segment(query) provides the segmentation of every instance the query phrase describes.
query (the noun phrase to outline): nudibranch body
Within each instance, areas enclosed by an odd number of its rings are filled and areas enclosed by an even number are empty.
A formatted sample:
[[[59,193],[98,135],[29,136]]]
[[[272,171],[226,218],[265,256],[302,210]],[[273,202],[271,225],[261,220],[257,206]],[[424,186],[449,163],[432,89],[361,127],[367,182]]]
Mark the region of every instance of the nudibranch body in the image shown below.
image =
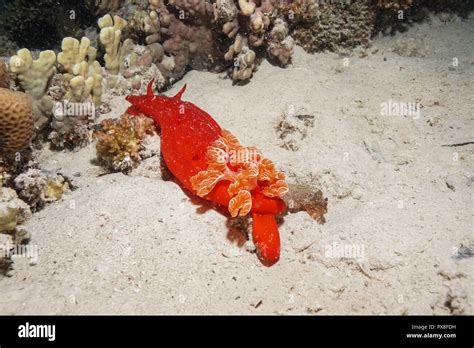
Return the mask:
[[[235,136],[228,131],[222,129],[210,115],[193,104],[180,100],[186,86],[174,97],[158,96],[153,94],[151,80],[146,96],[129,96],[125,98],[132,104],[128,111],[133,114],[144,114],[154,120],[157,127],[161,128],[161,153],[168,168],[184,188],[201,197],[227,208],[232,217],[244,216],[250,213],[253,220],[253,239],[262,262],[266,265],[271,265],[278,261],[280,253],[280,238],[275,216],[285,211],[286,207],[280,197],[289,190],[284,174],[276,169],[272,161],[263,157],[255,147],[243,147]]]

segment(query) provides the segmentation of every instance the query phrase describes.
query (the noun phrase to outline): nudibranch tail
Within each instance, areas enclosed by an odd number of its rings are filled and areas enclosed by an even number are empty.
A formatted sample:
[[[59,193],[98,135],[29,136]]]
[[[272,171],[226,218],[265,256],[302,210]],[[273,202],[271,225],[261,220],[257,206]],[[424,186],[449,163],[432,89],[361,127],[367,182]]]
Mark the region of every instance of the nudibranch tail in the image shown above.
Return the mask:
[[[264,214],[252,213],[253,225],[253,229],[252,233],[254,242],[257,248],[258,255],[262,263],[266,266],[271,266],[279,260],[280,252],[280,239],[277,222],[274,215],[268,214]]]

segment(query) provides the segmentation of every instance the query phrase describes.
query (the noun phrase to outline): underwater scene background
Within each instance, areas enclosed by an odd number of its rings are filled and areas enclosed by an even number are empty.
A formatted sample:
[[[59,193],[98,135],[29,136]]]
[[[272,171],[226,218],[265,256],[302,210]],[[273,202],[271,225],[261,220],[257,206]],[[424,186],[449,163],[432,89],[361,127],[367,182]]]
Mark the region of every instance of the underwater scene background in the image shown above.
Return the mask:
[[[474,314],[472,211],[473,183],[474,2],[465,0],[364,0],[360,1],[270,0],[130,0],[40,1],[0,0],[0,291],[0,314]]]

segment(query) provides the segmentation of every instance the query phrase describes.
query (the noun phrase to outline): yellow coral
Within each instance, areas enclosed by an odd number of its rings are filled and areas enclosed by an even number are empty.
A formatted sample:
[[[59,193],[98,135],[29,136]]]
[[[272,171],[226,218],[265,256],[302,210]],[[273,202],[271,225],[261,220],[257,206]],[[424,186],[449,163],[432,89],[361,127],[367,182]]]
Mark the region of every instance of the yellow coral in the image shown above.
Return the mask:
[[[65,94],[65,99],[74,102],[82,102],[92,95],[94,103],[97,105],[101,103],[102,87],[101,65],[95,60],[96,54],[96,48],[90,46],[90,41],[87,37],[83,37],[80,42],[76,39],[71,37],[65,37],[62,42],[62,51],[58,55],[58,62],[61,66],[63,71],[65,71],[64,78],[69,82],[70,90]]]
[[[129,38],[122,43],[121,40],[122,29],[126,27],[127,21],[116,15],[113,18],[108,14],[98,20],[98,24],[101,29],[100,34],[100,42],[104,45],[106,53],[104,56],[105,63],[105,67],[112,75],[116,75],[119,73],[121,65],[123,64],[127,56],[131,54],[133,50],[133,43]]]
[[[10,59],[10,68],[13,74],[15,75],[24,91],[33,98],[33,110],[35,117],[35,125],[39,128],[43,127],[47,122],[52,113],[53,104],[51,100],[46,94],[51,78],[55,71],[56,54],[50,50],[40,52],[38,59],[34,60],[29,50],[25,48],[18,51],[17,54]]]
[[[53,201],[61,199],[64,193],[70,189],[69,185],[61,175],[56,176],[58,177],[52,177],[48,178],[48,180],[44,190],[44,195],[47,201]]]

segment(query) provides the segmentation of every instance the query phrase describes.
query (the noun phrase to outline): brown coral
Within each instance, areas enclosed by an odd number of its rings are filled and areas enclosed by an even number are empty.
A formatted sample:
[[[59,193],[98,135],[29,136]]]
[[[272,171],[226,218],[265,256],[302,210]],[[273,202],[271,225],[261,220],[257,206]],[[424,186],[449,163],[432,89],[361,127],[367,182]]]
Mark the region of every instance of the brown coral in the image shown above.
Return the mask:
[[[32,137],[34,128],[33,112],[29,98],[25,93],[12,91],[4,88],[0,88],[0,153],[12,153],[24,150],[28,145]]]
[[[6,66],[5,62],[1,61],[0,62],[0,88],[9,88],[10,84],[10,80],[8,75]]]
[[[295,213],[301,211],[306,211],[314,220],[323,225],[326,221],[324,216],[327,212],[327,198],[325,198],[320,190],[312,186],[300,184],[289,184],[289,193],[283,197],[290,213]]]
[[[140,152],[142,148],[141,142],[146,136],[155,133],[155,127],[152,119],[142,116],[133,117],[126,113],[119,120],[115,122],[111,119],[106,119],[100,123],[101,130],[94,132],[94,138],[98,140],[96,146],[98,158],[109,170],[126,172],[130,171],[141,159]]]

